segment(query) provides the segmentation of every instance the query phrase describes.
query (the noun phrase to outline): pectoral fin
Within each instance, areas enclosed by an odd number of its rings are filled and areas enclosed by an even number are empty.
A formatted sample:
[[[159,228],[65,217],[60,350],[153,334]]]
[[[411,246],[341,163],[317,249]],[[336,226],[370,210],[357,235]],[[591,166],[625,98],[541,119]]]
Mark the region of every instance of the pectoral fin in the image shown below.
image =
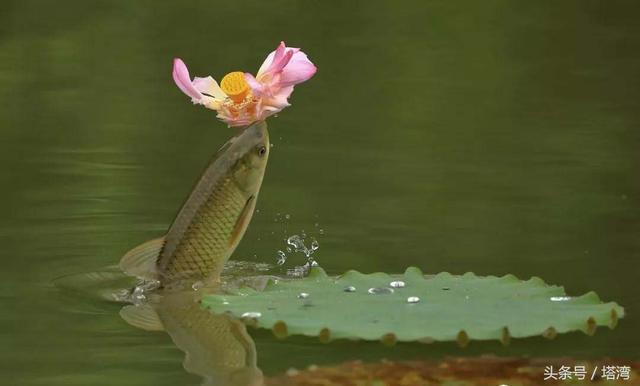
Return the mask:
[[[165,243],[165,237],[161,237],[144,243],[132,249],[123,256],[119,264],[120,269],[128,275],[139,277],[145,279],[155,280],[157,277],[156,263],[159,256]]]
[[[237,220],[229,240],[229,246],[235,246],[239,241],[242,237],[252,216],[253,212],[255,208],[255,196],[251,196],[246,202],[244,207]]]

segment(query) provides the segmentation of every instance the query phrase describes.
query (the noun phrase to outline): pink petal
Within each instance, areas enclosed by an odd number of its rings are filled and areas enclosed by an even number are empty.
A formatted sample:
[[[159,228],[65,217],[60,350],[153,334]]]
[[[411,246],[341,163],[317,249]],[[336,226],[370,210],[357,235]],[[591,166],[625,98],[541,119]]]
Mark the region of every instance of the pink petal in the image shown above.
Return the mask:
[[[174,58],[172,75],[175,83],[179,87],[182,92],[191,97],[194,102],[199,101],[202,97],[201,93],[194,87],[190,79],[189,73],[187,68],[184,62],[179,58]]]
[[[257,77],[259,77],[268,71],[273,61],[276,51],[274,51],[269,54],[260,67],[257,73]]]
[[[268,103],[269,105],[279,109],[280,111],[286,107],[290,106],[288,99],[292,93],[294,88],[293,86],[282,87],[272,98],[269,98]]]
[[[267,98],[263,98],[259,107],[258,114],[257,113],[258,119],[264,119],[279,112],[290,105],[288,102],[288,98],[293,91],[293,86],[289,86],[281,89],[273,97]]]
[[[210,76],[203,78],[195,77],[192,83],[195,88],[199,93],[203,94],[207,94],[217,99],[223,100],[222,99],[226,98],[226,94],[222,90],[216,81]]]
[[[276,60],[279,62],[284,54],[285,48],[284,42],[281,42],[277,48],[273,52],[269,53],[267,57],[260,67],[257,73],[257,77],[259,78],[268,72],[271,72],[273,65]]]
[[[268,73],[274,74],[273,73],[281,71],[289,62],[292,56],[300,50],[299,48],[286,47],[285,43],[281,42],[275,51],[271,52],[267,57],[259,69],[257,74],[257,78],[260,79],[264,75]]]
[[[272,72],[277,73],[283,70],[288,64],[293,56],[294,52],[294,51],[289,49],[285,53],[277,62],[275,58],[272,66],[271,69]]]
[[[282,110],[271,106],[263,106],[260,111],[258,115],[258,120],[263,120],[277,113]]]
[[[253,75],[249,73],[244,73],[245,79],[252,91],[255,97],[259,97],[263,94],[264,90],[263,85],[259,82],[256,79]]]
[[[300,51],[295,53],[289,62],[283,70],[280,79],[280,85],[283,87],[294,85],[308,80],[316,73],[317,69],[315,65],[310,61],[304,53]]]
[[[271,63],[270,68],[272,69],[281,62],[286,52],[286,46],[284,42],[281,42],[278,46],[274,52],[275,54]]]

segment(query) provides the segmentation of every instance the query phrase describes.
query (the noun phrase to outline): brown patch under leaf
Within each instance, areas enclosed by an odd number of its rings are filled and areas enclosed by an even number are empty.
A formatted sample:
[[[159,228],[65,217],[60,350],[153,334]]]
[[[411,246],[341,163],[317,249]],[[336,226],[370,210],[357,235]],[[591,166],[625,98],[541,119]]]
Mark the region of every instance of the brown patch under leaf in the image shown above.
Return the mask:
[[[364,363],[360,361],[347,362],[339,365],[326,367],[312,366],[306,370],[289,371],[287,375],[272,377],[266,380],[266,386],[435,386],[439,385],[472,386],[491,386],[504,385],[517,386],[582,385],[600,386],[607,385],[640,386],[640,361],[616,360],[580,361],[574,359],[564,358],[541,359],[503,358],[486,356],[478,358],[450,358],[440,361],[419,361],[403,362],[383,361],[375,363]],[[553,366],[556,372],[561,366],[568,366],[572,368],[577,365],[585,366],[587,370],[586,379],[581,381],[574,379],[570,381],[544,380],[545,366]],[[606,381],[599,378],[601,366],[629,366],[631,370],[629,380]],[[594,381],[590,380],[591,374],[596,365],[598,370]]]

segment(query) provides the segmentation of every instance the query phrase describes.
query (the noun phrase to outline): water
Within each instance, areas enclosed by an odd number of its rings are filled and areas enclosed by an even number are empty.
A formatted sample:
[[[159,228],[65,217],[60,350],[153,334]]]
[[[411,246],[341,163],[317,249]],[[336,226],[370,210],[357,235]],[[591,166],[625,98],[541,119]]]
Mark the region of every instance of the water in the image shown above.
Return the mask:
[[[592,337],[560,334],[554,341],[530,340],[506,347],[471,343],[464,351],[453,344],[416,345],[398,344],[392,351],[378,343],[348,342],[324,345],[311,338],[274,339],[271,333],[252,330],[259,368],[268,376],[315,364],[331,364],[350,359],[405,359],[480,354],[595,357],[637,357],[640,347],[640,298],[636,287],[640,246],[639,110],[640,90],[640,29],[637,3],[568,1],[561,3],[408,1],[400,7],[393,1],[252,2],[240,7],[232,2],[191,2],[187,5],[151,2],[9,1],[0,4],[1,199],[2,299],[0,360],[3,383],[14,385],[100,385],[106,380],[121,385],[198,385],[201,379],[183,370],[184,355],[165,333],[144,332],[127,325],[118,315],[120,304],[57,289],[52,283],[55,278],[114,265],[129,248],[163,234],[208,159],[232,133],[208,111],[191,105],[170,80],[171,59],[178,55],[188,62],[194,75],[220,77],[236,68],[254,71],[281,39],[308,52],[320,70],[312,80],[295,88],[290,107],[269,122],[273,147],[254,220],[234,258],[253,263],[272,263],[287,225],[287,235],[322,224],[322,265],[331,275],[349,270],[401,272],[412,264],[429,273],[441,272],[533,276],[564,286],[571,297],[594,289],[603,300],[618,300],[629,312],[613,332],[602,328]],[[288,223],[272,221],[276,213],[291,214]]]
[[[249,311],[244,313],[240,316],[243,318],[251,318],[256,319],[261,317],[263,315],[259,312],[251,311]]]

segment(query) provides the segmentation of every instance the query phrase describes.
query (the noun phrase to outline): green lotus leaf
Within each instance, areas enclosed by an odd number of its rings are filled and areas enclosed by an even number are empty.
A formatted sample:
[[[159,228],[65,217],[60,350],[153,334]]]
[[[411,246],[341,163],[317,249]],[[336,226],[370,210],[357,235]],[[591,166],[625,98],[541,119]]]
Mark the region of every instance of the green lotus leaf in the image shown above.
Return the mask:
[[[593,291],[578,297],[568,297],[562,287],[547,284],[536,276],[523,282],[512,275],[479,277],[472,273],[453,275],[448,273],[426,276],[417,268],[408,268],[403,275],[390,275],[383,273],[365,274],[352,270],[339,277],[330,277],[320,268],[316,267],[303,279],[271,280],[262,291],[244,287],[230,294],[206,295],[201,302],[215,313],[229,313],[258,327],[272,330],[277,337],[292,335],[318,336],[324,342],[334,339],[352,339],[381,340],[389,345],[399,341],[456,341],[463,347],[471,340],[499,340],[505,344],[512,338],[521,338],[539,335],[552,339],[558,333],[582,331],[591,336],[598,326],[615,327],[619,318],[624,315],[624,309],[615,303],[603,303]]]

